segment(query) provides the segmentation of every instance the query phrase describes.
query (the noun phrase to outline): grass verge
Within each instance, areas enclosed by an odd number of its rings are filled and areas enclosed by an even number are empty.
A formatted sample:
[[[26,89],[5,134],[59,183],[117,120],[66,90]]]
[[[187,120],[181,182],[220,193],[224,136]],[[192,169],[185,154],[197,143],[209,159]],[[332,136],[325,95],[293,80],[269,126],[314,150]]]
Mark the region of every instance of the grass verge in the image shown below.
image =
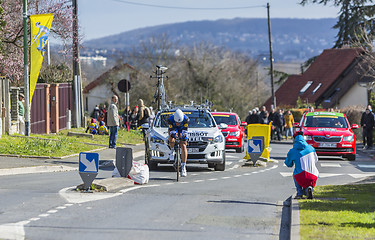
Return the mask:
[[[64,130],[57,134],[41,135],[31,134],[32,138],[22,137],[18,137],[3,135],[0,142],[0,154],[2,154],[36,156],[46,156],[61,157],[81,152],[88,151],[100,148],[100,146],[90,145],[88,144],[98,144],[108,146],[109,136],[107,135],[94,135],[94,138],[81,137],[75,136],[67,136],[68,130]],[[140,131],[127,131],[123,129],[120,129],[118,134],[117,143],[119,147],[122,144],[135,144],[144,142]],[[84,133],[85,129],[81,128],[82,129],[71,129],[70,131]]]
[[[314,190],[314,200],[299,200],[300,214],[300,223],[301,239],[375,239],[375,184],[359,184],[357,185],[343,185],[335,186],[331,185],[325,186],[317,186]]]

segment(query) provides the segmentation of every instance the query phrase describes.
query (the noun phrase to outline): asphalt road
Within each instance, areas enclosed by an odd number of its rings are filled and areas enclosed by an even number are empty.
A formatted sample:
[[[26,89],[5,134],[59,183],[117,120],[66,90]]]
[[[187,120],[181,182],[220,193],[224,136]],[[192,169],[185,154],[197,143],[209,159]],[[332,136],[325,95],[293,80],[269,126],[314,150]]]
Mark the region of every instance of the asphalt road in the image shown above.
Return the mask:
[[[175,173],[171,166],[162,166],[156,171],[150,171],[150,184],[128,188],[116,193],[76,193],[69,190],[82,182],[77,171],[53,173],[25,174],[0,177],[0,238],[21,239],[192,239],[288,239],[289,233],[287,200],[295,191],[291,175],[293,169],[283,166],[283,161],[291,145],[285,144],[271,144],[271,157],[276,160],[264,166],[242,166],[242,159],[245,154],[240,154],[228,150],[226,171],[218,172],[208,169],[206,165],[188,165],[188,177],[182,178],[180,182],[175,182]],[[339,159],[320,159],[318,167],[321,174],[317,185],[344,184],[357,181],[369,175],[375,175],[375,161],[360,156],[356,162],[350,162]],[[111,177],[112,168],[100,169],[97,179]]]

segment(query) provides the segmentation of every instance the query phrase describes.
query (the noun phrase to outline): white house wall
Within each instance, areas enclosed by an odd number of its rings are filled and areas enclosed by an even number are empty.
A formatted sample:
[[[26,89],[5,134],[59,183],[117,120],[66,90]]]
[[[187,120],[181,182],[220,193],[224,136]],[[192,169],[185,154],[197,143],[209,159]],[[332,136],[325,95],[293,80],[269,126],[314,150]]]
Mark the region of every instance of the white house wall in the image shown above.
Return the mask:
[[[88,94],[84,94],[85,98],[85,102],[87,98],[87,105],[85,104],[84,106],[88,106],[88,114],[91,114],[95,107],[95,106],[105,102],[110,103],[111,101],[111,97],[113,94],[110,89],[109,86],[109,85],[102,84],[92,89]]]
[[[337,107],[341,109],[346,107],[349,106],[357,105],[358,106],[367,106],[367,89],[363,87],[361,87],[357,84],[354,84],[352,88],[341,98]]]

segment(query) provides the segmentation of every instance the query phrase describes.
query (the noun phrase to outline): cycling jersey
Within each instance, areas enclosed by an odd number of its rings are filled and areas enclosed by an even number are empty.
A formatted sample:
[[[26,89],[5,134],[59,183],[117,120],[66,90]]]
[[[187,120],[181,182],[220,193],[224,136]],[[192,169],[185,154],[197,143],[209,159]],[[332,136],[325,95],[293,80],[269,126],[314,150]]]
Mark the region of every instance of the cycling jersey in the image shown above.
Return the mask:
[[[176,123],[174,119],[174,115],[172,115],[172,116],[168,118],[168,125],[169,131],[177,131],[175,132],[181,134],[186,132],[188,128],[189,119],[185,114],[183,120],[179,126],[176,125]],[[183,139],[186,140],[187,140],[187,137],[185,133]]]

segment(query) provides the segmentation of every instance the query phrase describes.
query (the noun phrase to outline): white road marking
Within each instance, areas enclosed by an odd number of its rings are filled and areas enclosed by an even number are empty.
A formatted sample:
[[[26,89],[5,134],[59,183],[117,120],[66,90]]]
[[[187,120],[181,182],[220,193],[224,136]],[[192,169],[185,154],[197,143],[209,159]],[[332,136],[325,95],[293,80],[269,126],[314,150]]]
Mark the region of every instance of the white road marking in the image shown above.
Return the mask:
[[[219,179],[217,178],[212,178],[207,180],[211,181],[215,181]]]
[[[55,209],[57,209],[61,210],[66,208],[66,206],[60,206]]]
[[[221,179],[229,179],[233,177],[231,177],[221,177]]]
[[[339,174],[333,173],[319,173],[319,178],[333,177],[338,176],[344,175],[346,174],[341,174],[337,173]]]
[[[362,174],[347,174],[350,176],[357,179],[360,178],[370,177],[371,176],[375,176],[375,173],[364,173]]]
[[[228,162],[224,163],[228,166],[228,165],[232,165],[234,163],[232,162]]]
[[[370,165],[358,164],[357,166],[361,168],[375,168],[375,165]]]
[[[50,210],[46,212],[49,213],[49,214],[58,212],[58,210]]]
[[[337,163],[320,163],[321,167],[341,167],[341,165]]]
[[[232,177],[239,178],[237,177],[242,177],[244,175],[236,175]]]
[[[253,173],[245,173],[242,175],[248,176],[252,174]]]
[[[280,174],[284,177],[289,177],[293,175],[293,172],[280,172]]]
[[[40,217],[47,217],[51,214],[39,214],[41,215],[37,215]]]
[[[12,239],[21,240],[25,239],[25,235],[24,226],[25,225],[31,222],[29,221],[22,221],[15,223],[11,223],[0,225],[0,238],[3,239]]]
[[[192,182],[198,183],[201,182],[204,182],[204,180],[196,180]]]

